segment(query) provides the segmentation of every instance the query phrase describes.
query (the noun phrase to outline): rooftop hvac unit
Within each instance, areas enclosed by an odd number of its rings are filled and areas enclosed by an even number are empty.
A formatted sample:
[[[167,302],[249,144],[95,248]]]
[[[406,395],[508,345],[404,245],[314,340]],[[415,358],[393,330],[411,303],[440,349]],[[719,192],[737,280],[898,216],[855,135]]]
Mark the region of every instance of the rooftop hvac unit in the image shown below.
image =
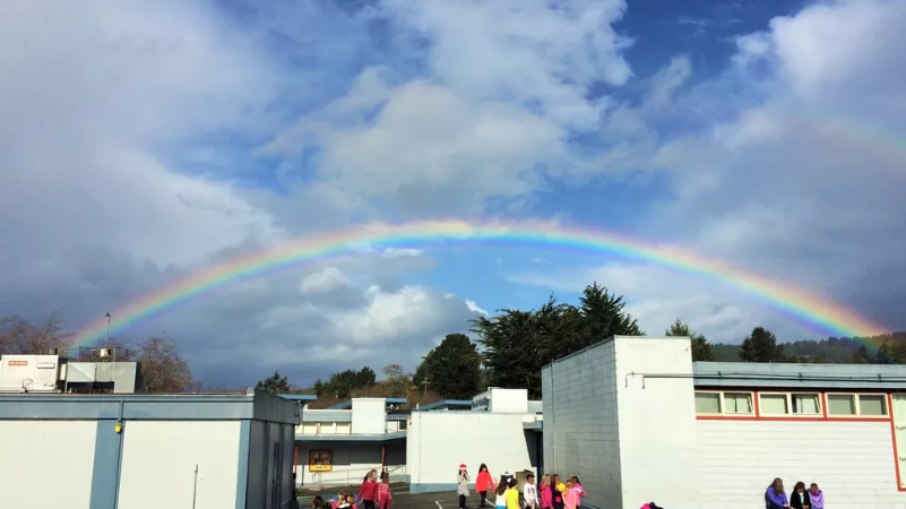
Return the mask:
[[[111,354],[111,350],[108,348],[100,348],[98,352],[99,352],[99,358],[103,359],[108,358]]]
[[[0,392],[56,392],[60,366],[58,355],[3,355],[0,359]]]

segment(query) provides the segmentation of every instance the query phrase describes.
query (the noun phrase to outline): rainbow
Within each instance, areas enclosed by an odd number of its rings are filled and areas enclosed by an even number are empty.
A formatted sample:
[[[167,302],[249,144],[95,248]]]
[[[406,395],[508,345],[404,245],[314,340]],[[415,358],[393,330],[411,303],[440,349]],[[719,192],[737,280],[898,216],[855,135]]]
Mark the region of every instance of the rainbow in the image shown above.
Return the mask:
[[[114,334],[177,305],[232,284],[263,276],[274,271],[307,263],[386,248],[493,242],[538,248],[565,249],[604,254],[654,263],[718,281],[753,295],[773,306],[825,331],[844,336],[870,336],[885,332],[885,328],[826,298],[790,284],[745,271],[719,260],[707,258],[677,247],[651,243],[614,233],[569,227],[549,222],[526,221],[518,222],[475,222],[460,220],[435,220],[393,224],[368,224],[296,239],[205,268],[158,290],[141,296],[111,313],[110,333]],[[107,317],[101,317],[75,334],[73,347],[85,346],[107,337]]]

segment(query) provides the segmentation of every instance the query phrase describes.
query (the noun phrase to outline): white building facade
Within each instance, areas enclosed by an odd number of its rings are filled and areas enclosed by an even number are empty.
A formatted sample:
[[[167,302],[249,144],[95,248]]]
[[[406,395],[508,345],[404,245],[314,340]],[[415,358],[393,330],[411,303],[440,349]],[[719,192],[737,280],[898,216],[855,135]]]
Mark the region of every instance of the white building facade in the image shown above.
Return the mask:
[[[666,507],[764,507],[764,491],[774,477],[782,478],[789,493],[796,481],[817,482],[824,491],[827,507],[843,509],[906,509],[906,490],[901,473],[906,465],[906,370],[902,366],[726,363],[692,363],[688,338],[652,338],[616,337],[554,362],[542,371],[545,418],[544,451],[547,473],[579,476],[589,496],[587,503],[599,507],[633,509],[651,500]]]

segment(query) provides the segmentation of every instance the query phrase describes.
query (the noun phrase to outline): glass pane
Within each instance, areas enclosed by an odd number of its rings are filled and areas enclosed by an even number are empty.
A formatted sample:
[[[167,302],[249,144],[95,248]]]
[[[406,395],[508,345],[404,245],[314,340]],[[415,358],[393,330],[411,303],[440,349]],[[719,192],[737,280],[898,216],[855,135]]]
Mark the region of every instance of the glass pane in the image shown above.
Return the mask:
[[[696,413],[701,414],[720,414],[720,402],[718,393],[703,393],[697,392],[695,395]]]
[[[886,396],[882,395],[860,395],[860,411],[861,415],[872,416],[882,416],[887,415],[886,406],[886,401],[885,403]]]
[[[828,413],[831,415],[855,415],[856,413],[854,398],[852,395],[834,395],[828,394]]]
[[[787,406],[787,400],[786,395],[780,394],[776,394],[774,395],[761,395],[760,398],[762,413],[767,414],[780,415],[789,413]]]
[[[752,414],[752,409],[751,394],[745,393],[725,393],[724,397],[725,413],[730,414]]]
[[[793,414],[810,414],[812,415],[820,413],[820,409],[818,397],[818,394],[792,394]]]

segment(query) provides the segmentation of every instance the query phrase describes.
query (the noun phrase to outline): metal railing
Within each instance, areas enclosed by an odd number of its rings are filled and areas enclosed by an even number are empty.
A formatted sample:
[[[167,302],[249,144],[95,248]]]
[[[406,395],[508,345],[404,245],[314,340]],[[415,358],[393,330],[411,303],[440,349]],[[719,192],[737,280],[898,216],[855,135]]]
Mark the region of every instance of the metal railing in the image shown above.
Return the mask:
[[[317,472],[311,473],[311,480],[308,484],[313,487],[322,488],[329,486],[352,486],[360,484],[367,473],[373,469],[377,470],[380,476],[381,469],[380,465],[373,467],[351,468],[329,472]],[[398,465],[385,467],[390,476],[390,482],[392,483],[408,481],[408,473],[406,465]]]

